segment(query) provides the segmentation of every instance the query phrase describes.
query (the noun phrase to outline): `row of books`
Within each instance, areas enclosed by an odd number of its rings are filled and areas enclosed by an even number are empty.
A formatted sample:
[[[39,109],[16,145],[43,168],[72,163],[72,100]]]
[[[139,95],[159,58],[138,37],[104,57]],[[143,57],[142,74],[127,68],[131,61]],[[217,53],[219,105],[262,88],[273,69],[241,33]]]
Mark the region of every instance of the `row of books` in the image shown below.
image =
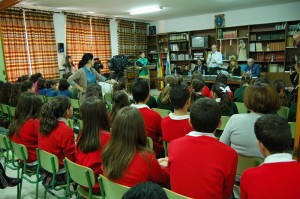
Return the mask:
[[[283,41],[281,42],[277,42],[265,43],[263,44],[262,42],[258,42],[250,43],[250,52],[260,52],[277,51],[284,51],[285,49],[285,42]]]
[[[181,54],[171,53],[170,56],[171,61],[176,61],[189,60],[190,59],[190,55],[188,54]]]
[[[250,40],[270,40],[283,39],[285,38],[285,34],[283,33],[266,34],[261,34],[261,33],[259,34],[251,34],[250,36]]]
[[[227,31],[223,32],[223,37],[224,39],[233,38],[237,38],[237,30],[233,31]]]
[[[255,54],[251,57],[255,60],[259,62],[273,62],[271,61],[275,62],[282,61],[282,63],[285,59],[285,57],[284,53],[269,53],[265,54],[261,53],[257,53],[259,54]]]
[[[184,33],[180,34],[170,34],[169,37],[169,41],[188,41],[188,34]]]

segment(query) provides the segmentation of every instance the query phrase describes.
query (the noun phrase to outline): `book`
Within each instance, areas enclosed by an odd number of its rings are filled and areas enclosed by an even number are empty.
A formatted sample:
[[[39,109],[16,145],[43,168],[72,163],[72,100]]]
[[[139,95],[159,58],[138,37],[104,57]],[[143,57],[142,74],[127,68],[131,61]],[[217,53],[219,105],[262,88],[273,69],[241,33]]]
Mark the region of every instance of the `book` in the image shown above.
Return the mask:
[[[256,42],[256,45],[255,46],[256,52],[262,52],[263,50],[262,43],[260,42]]]

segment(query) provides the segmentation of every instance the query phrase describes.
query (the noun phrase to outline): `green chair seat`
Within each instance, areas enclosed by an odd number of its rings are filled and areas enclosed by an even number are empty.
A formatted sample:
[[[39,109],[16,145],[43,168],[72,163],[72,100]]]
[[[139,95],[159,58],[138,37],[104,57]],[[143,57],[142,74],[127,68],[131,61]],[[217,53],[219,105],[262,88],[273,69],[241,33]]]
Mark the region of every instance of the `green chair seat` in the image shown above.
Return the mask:
[[[166,195],[167,195],[169,199],[188,199],[190,198],[183,195],[176,193],[168,189],[164,188],[163,188],[166,193]]]
[[[171,112],[170,110],[155,108],[153,108],[153,110],[159,113],[162,118],[163,118],[169,115]]]
[[[130,187],[124,186],[113,182],[108,179],[102,175],[100,175],[98,179],[101,188],[102,198],[109,199],[121,199],[124,194],[130,189]]]

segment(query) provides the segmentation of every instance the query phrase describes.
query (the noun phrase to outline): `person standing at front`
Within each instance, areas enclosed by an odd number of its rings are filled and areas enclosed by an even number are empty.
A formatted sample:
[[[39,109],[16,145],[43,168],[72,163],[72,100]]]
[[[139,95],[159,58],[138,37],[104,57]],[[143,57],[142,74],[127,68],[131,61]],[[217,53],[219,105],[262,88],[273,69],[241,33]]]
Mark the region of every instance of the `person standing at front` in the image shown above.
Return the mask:
[[[214,43],[211,47],[212,51],[208,56],[207,61],[206,61],[209,68],[209,74],[212,75],[217,75],[218,70],[220,70],[222,63],[223,65],[222,55],[221,53],[217,51],[217,47]]]

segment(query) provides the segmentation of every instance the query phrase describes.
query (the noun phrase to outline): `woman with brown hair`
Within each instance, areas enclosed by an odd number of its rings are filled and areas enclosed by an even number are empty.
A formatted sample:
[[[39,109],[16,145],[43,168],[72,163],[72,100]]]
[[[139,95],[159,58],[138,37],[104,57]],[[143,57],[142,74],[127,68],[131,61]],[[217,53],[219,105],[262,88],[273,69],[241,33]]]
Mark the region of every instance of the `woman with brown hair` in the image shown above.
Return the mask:
[[[238,114],[231,116],[220,138],[220,141],[230,146],[236,150],[238,154],[246,156],[251,156],[264,158],[264,157],[259,150],[256,143],[256,137],[254,133],[254,124],[258,118],[264,114],[272,113],[276,113],[280,108],[281,104],[279,97],[276,91],[273,87],[269,85],[265,85],[257,84],[258,85],[248,86],[246,89],[244,96],[244,102],[246,106],[250,112],[249,114]]]
[[[152,181],[161,184],[166,184],[169,179],[169,175],[159,164],[155,157],[154,152],[146,147],[147,139],[144,122],[143,118],[139,110],[133,107],[123,107],[117,114],[112,125],[111,139],[105,147],[102,153],[102,162],[104,175],[113,181],[120,184],[128,186],[133,186],[141,182]]]
[[[73,74],[75,71],[75,67],[73,63],[72,58],[71,56],[66,56],[65,60],[65,64],[64,62],[63,66],[65,70],[65,74],[69,73]]]
[[[227,69],[227,72],[233,76],[241,76],[241,68],[238,64],[237,60],[233,58],[233,59],[230,60],[230,63]]]

